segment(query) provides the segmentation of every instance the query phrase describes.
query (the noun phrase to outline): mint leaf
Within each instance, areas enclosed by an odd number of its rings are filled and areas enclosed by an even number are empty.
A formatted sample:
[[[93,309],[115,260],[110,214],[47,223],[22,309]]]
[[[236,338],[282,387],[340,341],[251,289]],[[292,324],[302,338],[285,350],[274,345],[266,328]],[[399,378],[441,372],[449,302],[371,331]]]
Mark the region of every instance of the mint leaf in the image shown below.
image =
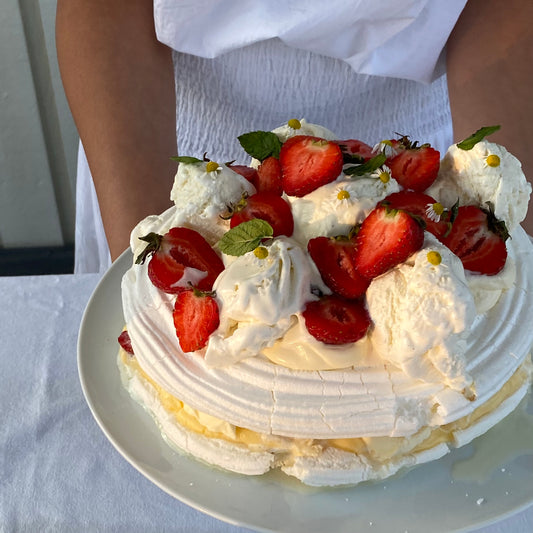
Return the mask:
[[[457,147],[463,150],[467,151],[472,149],[477,143],[481,141],[487,136],[492,134],[500,129],[500,125],[495,125],[493,126],[483,127],[478,130],[467,138],[457,144]]]
[[[227,232],[218,243],[219,250],[228,255],[240,256],[257,248],[263,239],[268,237],[272,237],[273,233],[273,228],[269,223],[261,219],[253,219],[239,224]]]
[[[188,156],[174,156],[169,159],[182,163],[189,164],[201,163],[204,162],[200,159],[194,157]]]
[[[387,158],[384,153],[381,153],[362,164],[350,167],[344,169],[344,174],[351,176],[361,176],[372,173],[384,164]]]
[[[238,139],[244,150],[252,157],[261,161],[271,156],[278,158],[282,143],[274,133],[263,131],[255,131],[238,136]]]

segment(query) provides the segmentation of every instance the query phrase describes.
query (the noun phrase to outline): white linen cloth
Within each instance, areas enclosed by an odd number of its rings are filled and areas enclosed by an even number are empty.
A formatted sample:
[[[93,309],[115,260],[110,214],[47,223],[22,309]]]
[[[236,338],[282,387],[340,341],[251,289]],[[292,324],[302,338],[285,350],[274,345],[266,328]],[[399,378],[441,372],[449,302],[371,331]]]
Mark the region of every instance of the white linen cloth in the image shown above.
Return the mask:
[[[65,533],[123,533],[242,533],[249,530],[224,523],[191,508],[168,495],[134,469],[114,448],[94,421],[82,394],[76,366],[76,345],[78,330],[84,308],[100,277],[96,274],[0,278],[0,486],[0,532],[5,533],[27,533],[42,532]],[[533,529],[533,506],[491,526],[476,531],[486,533],[530,533]]]
[[[442,50],[467,0],[381,0],[377,1],[359,0],[330,0],[327,4],[320,0],[250,0],[200,0],[193,2],[178,2],[174,0],[154,0],[154,17],[158,39],[175,50],[201,57],[213,58],[230,51],[276,37],[292,47],[343,60],[356,72],[367,74],[430,82],[443,71],[435,71]]]
[[[180,154],[200,157],[207,150],[210,156],[222,161],[243,158],[244,154],[236,139],[238,135],[256,129],[270,130],[293,118],[305,118],[310,122],[322,124],[343,138],[358,138],[371,144],[400,132],[422,142],[430,142],[442,152],[452,143],[451,119],[445,77],[441,76],[443,47],[466,0],[331,1],[301,0],[288,2],[264,0],[259,1],[207,0],[184,2],[173,0],[154,0],[154,16],[158,38],[176,50],[174,55],[177,107],[177,139]],[[79,157],[76,226],[76,251],[75,272],[101,272],[109,267],[109,255],[89,170],[83,154]],[[434,80],[432,84],[419,83]]]

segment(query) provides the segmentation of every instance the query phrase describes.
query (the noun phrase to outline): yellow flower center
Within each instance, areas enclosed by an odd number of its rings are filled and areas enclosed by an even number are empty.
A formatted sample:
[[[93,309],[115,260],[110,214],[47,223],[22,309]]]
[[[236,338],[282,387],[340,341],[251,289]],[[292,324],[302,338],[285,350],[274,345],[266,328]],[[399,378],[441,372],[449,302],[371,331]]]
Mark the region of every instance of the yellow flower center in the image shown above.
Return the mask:
[[[442,260],[442,258],[439,252],[435,251],[431,251],[427,253],[427,259],[429,263],[436,266],[440,264]]]
[[[350,197],[350,193],[346,190],[340,190],[337,195],[338,200],[342,200],[349,199]]]
[[[267,256],[268,258],[269,253],[267,248],[262,246],[258,246],[260,247],[255,248],[253,252],[255,256],[259,259],[265,259]]]
[[[379,174],[379,179],[384,183],[388,183],[390,180],[390,175],[388,172],[384,171]]]
[[[218,163],[217,163],[213,161],[209,161],[206,166],[206,171],[208,172],[212,172],[218,170],[219,166]]]
[[[498,167],[500,164],[500,159],[498,155],[492,154],[486,158],[486,162],[488,166],[493,167]]]
[[[432,203],[432,208],[435,214],[439,216],[441,216],[442,215],[444,211],[444,207],[441,203],[437,202],[433,204]]]
[[[299,120],[293,118],[288,121],[288,126],[291,128],[296,130],[301,128],[301,124]]]

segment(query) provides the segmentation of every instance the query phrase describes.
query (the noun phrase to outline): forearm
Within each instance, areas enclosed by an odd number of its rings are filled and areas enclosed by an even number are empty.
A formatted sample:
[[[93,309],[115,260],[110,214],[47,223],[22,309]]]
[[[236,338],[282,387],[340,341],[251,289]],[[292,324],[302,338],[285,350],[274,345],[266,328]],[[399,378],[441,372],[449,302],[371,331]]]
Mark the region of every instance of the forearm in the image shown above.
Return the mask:
[[[530,147],[533,134],[533,101],[531,90],[533,83],[533,3],[529,0],[469,0],[447,44],[447,64],[449,92],[455,139],[460,141],[482,126],[500,124],[502,129],[490,137],[492,141],[500,143],[521,160],[524,171],[529,180],[533,182],[533,152]],[[529,234],[533,234],[533,208],[529,207],[529,215],[523,225]]]
[[[128,245],[130,232],[137,222],[149,214],[159,213],[170,205],[169,194],[176,166],[169,158],[176,153],[175,115],[175,97],[171,51],[156,40],[153,24],[153,0],[58,0],[56,27],[58,58],[65,90],[88,160],[95,184],[112,259],[116,258]]]

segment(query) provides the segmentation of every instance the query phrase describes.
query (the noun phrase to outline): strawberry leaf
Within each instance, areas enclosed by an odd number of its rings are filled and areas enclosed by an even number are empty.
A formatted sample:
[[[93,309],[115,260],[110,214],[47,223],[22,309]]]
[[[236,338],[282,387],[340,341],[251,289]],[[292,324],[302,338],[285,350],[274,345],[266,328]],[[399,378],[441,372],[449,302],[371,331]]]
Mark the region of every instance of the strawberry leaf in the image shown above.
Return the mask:
[[[467,151],[472,149],[477,143],[481,141],[487,136],[492,134],[500,129],[500,125],[495,125],[493,126],[483,127],[479,129],[474,133],[467,138],[457,144],[457,147],[463,150]]]
[[[190,156],[173,156],[170,158],[172,161],[176,161],[180,163],[189,164],[201,163],[204,162],[200,159]]]
[[[273,236],[273,228],[269,223],[261,219],[255,219],[241,223],[227,232],[218,243],[219,249],[227,255],[240,256],[257,248],[264,238],[268,238]]]
[[[282,143],[274,133],[263,131],[254,131],[239,136],[238,139],[244,150],[252,157],[261,161],[262,161],[271,156],[278,158]]]
[[[381,153],[362,164],[350,167],[344,169],[344,174],[351,176],[362,176],[371,173],[380,167],[385,163],[387,158],[384,153]]]

